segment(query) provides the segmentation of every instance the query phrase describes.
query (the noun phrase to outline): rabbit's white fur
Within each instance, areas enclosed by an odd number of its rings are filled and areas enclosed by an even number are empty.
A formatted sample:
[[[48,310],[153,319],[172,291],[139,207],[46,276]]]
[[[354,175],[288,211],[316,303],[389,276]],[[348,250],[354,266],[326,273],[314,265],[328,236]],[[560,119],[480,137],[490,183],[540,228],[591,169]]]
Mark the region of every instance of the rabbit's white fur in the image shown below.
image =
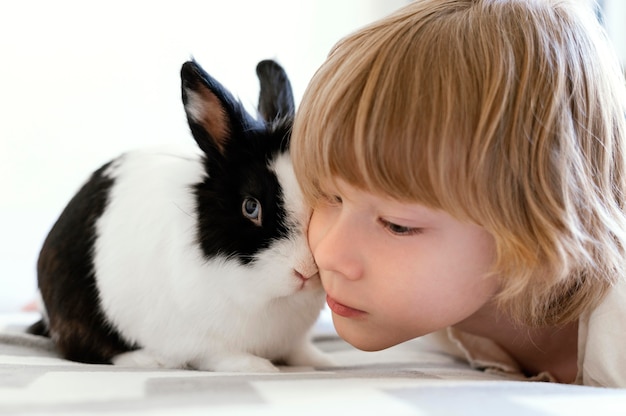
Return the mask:
[[[101,306],[109,322],[125,339],[144,348],[114,356],[113,363],[119,365],[178,368],[188,366],[199,369],[225,371],[272,371],[276,369],[269,360],[281,358],[291,365],[324,366],[330,362],[309,343],[307,334],[324,302],[320,281],[303,232],[294,232],[290,237],[275,241],[267,251],[250,265],[243,265],[225,258],[204,259],[198,244],[196,232],[197,222],[191,185],[201,181],[205,173],[200,156],[160,150],[129,152],[107,169],[106,175],[115,179],[108,207],[97,222],[94,263]],[[278,157],[270,168],[276,173],[283,191],[287,218],[296,221],[291,228],[300,230],[307,216],[287,152]],[[310,279],[304,281],[295,274],[294,269]],[[156,259],[153,253],[161,253]]]

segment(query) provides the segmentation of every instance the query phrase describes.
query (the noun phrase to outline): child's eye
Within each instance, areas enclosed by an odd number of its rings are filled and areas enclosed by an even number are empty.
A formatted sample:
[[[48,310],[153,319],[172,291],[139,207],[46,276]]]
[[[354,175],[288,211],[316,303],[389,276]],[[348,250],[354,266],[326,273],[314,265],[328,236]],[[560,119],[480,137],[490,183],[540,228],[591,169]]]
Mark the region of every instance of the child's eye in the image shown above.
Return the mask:
[[[390,231],[392,234],[402,236],[407,236],[419,234],[422,232],[422,228],[409,227],[400,225],[381,219],[379,220],[383,227]]]

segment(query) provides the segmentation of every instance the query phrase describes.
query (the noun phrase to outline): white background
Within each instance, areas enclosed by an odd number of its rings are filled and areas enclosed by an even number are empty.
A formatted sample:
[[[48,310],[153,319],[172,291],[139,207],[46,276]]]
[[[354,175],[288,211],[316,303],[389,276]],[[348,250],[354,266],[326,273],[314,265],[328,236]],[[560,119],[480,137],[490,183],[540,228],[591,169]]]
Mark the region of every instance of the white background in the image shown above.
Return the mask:
[[[257,100],[258,85],[254,69],[259,59],[276,58],[289,73],[298,102],[308,81],[335,42],[353,30],[396,9],[408,0],[199,0],[155,1],[133,0],[85,1],[56,0],[23,0],[0,2],[0,311],[15,310],[31,298],[35,290],[35,261],[43,239],[67,201],[93,170],[122,151],[138,147],[169,143],[193,146],[180,100],[179,68],[191,56],[252,108]],[[615,36],[624,39],[625,1],[613,0],[612,5],[617,11],[606,15]]]
[[[289,73],[298,102],[308,81],[335,42],[351,31],[395,9],[407,0],[308,0],[150,1],[128,0],[90,1],[50,0],[0,2],[0,311],[14,310],[31,298],[35,290],[35,262],[43,239],[62,208],[92,170],[121,152],[132,148],[170,143],[193,146],[181,105],[179,73],[180,65],[192,56],[209,72],[229,88],[251,109],[256,103],[259,88],[254,66],[264,58],[276,58]]]

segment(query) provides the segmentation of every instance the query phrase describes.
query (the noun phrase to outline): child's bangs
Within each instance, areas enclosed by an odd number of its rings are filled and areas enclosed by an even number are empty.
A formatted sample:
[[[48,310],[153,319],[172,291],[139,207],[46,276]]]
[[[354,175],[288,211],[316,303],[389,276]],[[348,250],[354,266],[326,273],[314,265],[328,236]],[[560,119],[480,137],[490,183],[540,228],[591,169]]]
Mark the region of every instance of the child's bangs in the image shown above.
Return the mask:
[[[467,151],[452,143],[467,135],[470,113],[459,109],[476,108],[476,104],[450,100],[450,96],[460,96],[452,91],[460,82],[453,73],[440,70],[451,62],[438,65],[433,59],[452,61],[455,57],[445,57],[441,54],[429,54],[433,48],[426,48],[421,56],[415,53],[408,54],[401,50],[389,51],[379,47],[376,55],[354,52],[355,45],[345,46],[335,50],[310,83],[297,114],[294,128],[292,152],[298,177],[308,201],[313,203],[340,179],[357,188],[391,197],[401,201],[419,203],[433,208],[458,209],[460,200],[468,197],[457,193],[467,190],[465,184],[467,176],[461,172],[466,166]],[[453,190],[449,183],[457,184]],[[468,98],[472,94],[461,94]]]
[[[309,126],[299,126],[307,131],[294,156],[294,160],[307,200],[314,201],[331,189],[336,189],[338,179],[360,189],[405,201],[423,203],[430,206],[438,205],[433,186],[431,175],[442,177],[449,175],[444,172],[433,172],[432,163],[426,163],[425,156],[428,152],[428,138],[415,136],[405,137],[415,132],[415,128],[398,127],[400,120],[395,120],[396,116],[402,114],[398,111],[386,117],[372,114],[379,110],[367,107],[373,103],[368,99],[362,99],[359,106],[352,105],[342,94],[333,105],[328,105],[323,109],[316,105],[314,109],[333,114],[332,120],[322,114],[310,116],[303,123]]]

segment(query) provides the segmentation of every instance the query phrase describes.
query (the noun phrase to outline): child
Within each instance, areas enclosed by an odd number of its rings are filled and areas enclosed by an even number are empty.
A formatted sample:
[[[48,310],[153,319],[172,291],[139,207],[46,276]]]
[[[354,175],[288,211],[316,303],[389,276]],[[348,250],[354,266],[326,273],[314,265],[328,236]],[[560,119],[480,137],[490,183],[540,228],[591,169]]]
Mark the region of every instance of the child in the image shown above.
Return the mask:
[[[292,151],[297,175],[313,211],[309,227],[309,243],[317,263],[338,334],[362,350],[378,350],[433,332],[449,350],[465,357],[477,368],[505,371],[538,380],[626,387],[626,286],[625,275],[626,217],[623,206],[626,189],[626,96],[623,75],[593,14],[576,1],[520,0],[417,0],[390,16],[360,30],[339,42],[311,81],[300,105],[293,132]]]

